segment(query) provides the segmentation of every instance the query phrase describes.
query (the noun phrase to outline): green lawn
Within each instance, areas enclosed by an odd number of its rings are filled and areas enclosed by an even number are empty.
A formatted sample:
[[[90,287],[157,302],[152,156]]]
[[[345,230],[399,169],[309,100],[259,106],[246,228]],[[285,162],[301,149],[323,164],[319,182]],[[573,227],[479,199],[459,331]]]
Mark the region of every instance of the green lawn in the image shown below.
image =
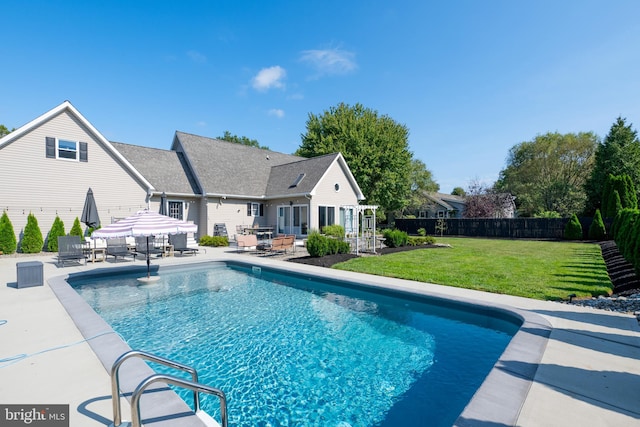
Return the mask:
[[[581,297],[604,295],[610,294],[613,289],[598,244],[561,242],[459,238],[437,238],[438,243],[450,244],[452,248],[421,249],[380,256],[367,256],[354,259],[338,264],[333,267],[339,269],[485,291],[544,300],[555,300],[566,299],[570,293]]]

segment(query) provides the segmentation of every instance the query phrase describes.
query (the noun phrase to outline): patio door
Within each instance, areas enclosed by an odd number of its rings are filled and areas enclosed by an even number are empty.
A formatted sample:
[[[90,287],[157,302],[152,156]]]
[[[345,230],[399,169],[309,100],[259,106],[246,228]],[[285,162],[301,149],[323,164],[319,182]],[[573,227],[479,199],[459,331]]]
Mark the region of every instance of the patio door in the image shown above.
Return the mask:
[[[308,205],[291,205],[289,206],[278,206],[278,222],[277,230],[278,234],[293,234],[299,236],[308,234]]]

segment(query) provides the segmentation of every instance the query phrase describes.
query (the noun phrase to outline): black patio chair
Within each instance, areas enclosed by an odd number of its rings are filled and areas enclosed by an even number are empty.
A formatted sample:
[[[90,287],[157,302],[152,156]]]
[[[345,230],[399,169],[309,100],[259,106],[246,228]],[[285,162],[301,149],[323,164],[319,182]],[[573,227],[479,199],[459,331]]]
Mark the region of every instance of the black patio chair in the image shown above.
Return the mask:
[[[65,261],[77,261],[84,260],[86,266],[87,259],[84,253],[81,240],[79,236],[71,235],[65,236],[58,236],[58,267],[62,263],[63,268]]]
[[[135,262],[136,252],[129,251],[125,238],[112,238],[107,240],[107,244],[106,255],[114,257],[116,264],[119,257],[123,259],[128,256],[132,256]]]
[[[155,242],[155,238],[152,236],[147,237],[145,236],[135,236],[136,245],[135,252],[139,255],[143,255],[146,257],[147,253],[148,255],[157,254],[164,255],[164,249],[156,247]]]

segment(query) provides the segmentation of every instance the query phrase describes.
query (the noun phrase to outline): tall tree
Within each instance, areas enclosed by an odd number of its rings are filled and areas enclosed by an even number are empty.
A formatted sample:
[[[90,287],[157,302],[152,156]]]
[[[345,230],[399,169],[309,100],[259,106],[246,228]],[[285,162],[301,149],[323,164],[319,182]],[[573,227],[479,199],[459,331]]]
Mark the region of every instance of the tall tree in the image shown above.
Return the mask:
[[[502,218],[513,213],[513,198],[511,194],[498,192],[495,187],[487,187],[478,180],[475,179],[470,182],[465,199],[465,208],[463,214],[463,218]]]
[[[14,130],[16,129],[12,129],[11,131],[4,125],[0,124],[0,138],[8,134]]]
[[[463,197],[466,196],[466,191],[461,187],[456,187],[452,190],[451,195],[459,196]]]
[[[594,165],[591,173],[585,185],[586,197],[587,197],[584,210],[587,215],[593,214],[597,208],[602,209],[602,199],[605,183],[609,174],[616,175],[628,174],[636,189],[640,189],[640,144],[636,131],[632,129],[632,124],[626,125],[626,119],[618,117],[602,143],[597,146]]]
[[[411,162],[409,174],[410,174],[410,188],[411,190],[408,203],[405,209],[409,211],[415,211],[429,202],[429,200],[426,194],[436,192],[439,190],[439,185],[434,181],[432,173],[421,160],[414,158]]]
[[[301,135],[303,141],[295,154],[305,157],[312,157],[337,152],[342,153],[369,204],[378,204],[384,211],[389,212],[401,209],[407,205],[411,189],[410,175],[412,155],[408,148],[408,130],[405,125],[399,124],[389,117],[378,113],[359,104],[352,106],[341,103],[318,116],[310,113],[306,125],[306,133]]]
[[[531,141],[523,142],[512,147],[509,152],[506,168],[501,171],[496,187],[497,191],[508,192],[514,195],[520,216],[533,216],[542,212],[557,212],[563,216],[570,216],[573,212],[580,211],[584,205],[586,196],[584,186],[593,169],[594,156],[598,142],[598,137],[590,132],[574,134],[549,133],[537,136]]]
[[[245,136],[241,136],[233,135],[226,129],[223,136],[217,137],[217,139],[249,146],[264,149],[269,149],[269,147],[260,145],[258,141],[254,139],[251,139]]]

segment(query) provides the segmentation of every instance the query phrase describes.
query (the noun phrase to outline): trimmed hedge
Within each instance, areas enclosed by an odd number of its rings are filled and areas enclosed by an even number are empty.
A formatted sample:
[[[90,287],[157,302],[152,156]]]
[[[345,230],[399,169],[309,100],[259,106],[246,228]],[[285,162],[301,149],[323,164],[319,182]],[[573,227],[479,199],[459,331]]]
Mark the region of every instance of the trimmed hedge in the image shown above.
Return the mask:
[[[17,241],[13,226],[10,220],[6,211],[2,211],[4,212],[0,218],[0,252],[4,254],[12,254],[16,252],[17,246]]]
[[[216,236],[202,235],[199,240],[199,245],[203,246],[216,247],[224,247],[229,246],[229,241],[227,236]]]
[[[565,227],[564,234],[564,238],[568,240],[581,240],[583,237],[583,232],[581,224],[576,214],[573,214],[571,218]]]
[[[613,238],[622,256],[633,265],[637,273],[640,273],[640,210],[627,208],[621,210],[616,216],[612,229]]]
[[[58,236],[65,236],[64,224],[62,220],[57,216],[56,217],[48,234],[47,241],[47,250],[50,252],[58,252]]]
[[[593,220],[589,228],[588,233],[589,238],[595,240],[604,240],[606,236],[606,229],[599,209],[597,209],[594,216]]]
[[[384,243],[387,247],[394,248],[399,247],[406,246],[408,242],[408,235],[406,232],[396,229],[387,229],[383,231]]]
[[[436,239],[432,236],[409,236],[408,239],[407,245],[410,246],[416,246],[431,245],[436,243]]]
[[[27,218],[27,223],[25,226],[23,236],[21,243],[21,253],[38,253],[42,251],[44,244],[44,240],[36,218],[31,212]]]
[[[318,231],[313,231],[308,235],[306,244],[307,250],[310,256],[315,257],[320,257],[333,254],[346,254],[351,252],[349,243],[341,239],[333,238],[322,235]],[[322,230],[326,232],[326,227]]]

